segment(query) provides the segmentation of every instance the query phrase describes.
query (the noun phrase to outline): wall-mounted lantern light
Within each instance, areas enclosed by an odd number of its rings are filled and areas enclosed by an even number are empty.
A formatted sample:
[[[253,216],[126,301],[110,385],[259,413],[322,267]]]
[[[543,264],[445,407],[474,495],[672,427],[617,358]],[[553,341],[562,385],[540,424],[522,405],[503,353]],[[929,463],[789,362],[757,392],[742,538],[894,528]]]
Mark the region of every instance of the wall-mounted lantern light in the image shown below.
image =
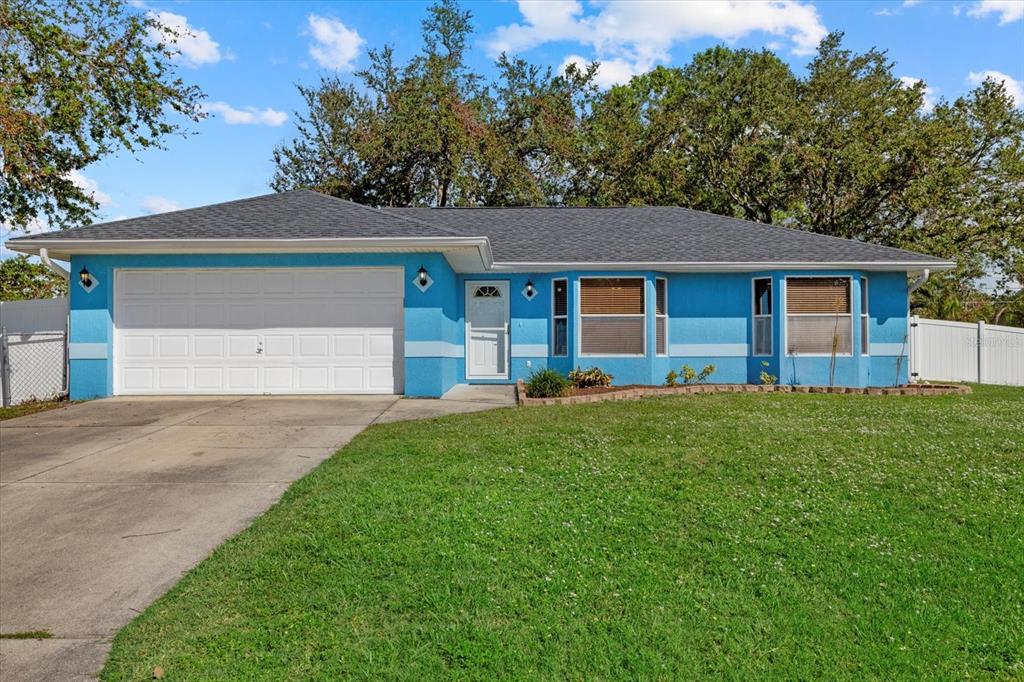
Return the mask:
[[[521,292],[522,294],[527,300],[531,300],[535,297],[537,292],[534,284],[532,280],[528,280],[525,285]]]
[[[416,276],[413,283],[421,292],[424,292],[432,285],[433,281],[425,267],[421,266],[417,272]]]
[[[90,273],[86,267],[84,267],[80,270],[79,277],[79,284],[86,292],[90,292],[98,285],[98,280]]]

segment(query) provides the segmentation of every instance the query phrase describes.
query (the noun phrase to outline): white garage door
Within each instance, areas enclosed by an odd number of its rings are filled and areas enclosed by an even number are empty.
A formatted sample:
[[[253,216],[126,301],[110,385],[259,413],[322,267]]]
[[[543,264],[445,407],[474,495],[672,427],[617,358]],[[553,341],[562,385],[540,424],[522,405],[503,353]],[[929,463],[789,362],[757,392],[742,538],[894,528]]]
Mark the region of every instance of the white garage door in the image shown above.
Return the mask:
[[[403,358],[403,281],[401,268],[266,268],[262,269],[174,269],[117,270],[114,319],[115,394],[189,394],[402,393]]]

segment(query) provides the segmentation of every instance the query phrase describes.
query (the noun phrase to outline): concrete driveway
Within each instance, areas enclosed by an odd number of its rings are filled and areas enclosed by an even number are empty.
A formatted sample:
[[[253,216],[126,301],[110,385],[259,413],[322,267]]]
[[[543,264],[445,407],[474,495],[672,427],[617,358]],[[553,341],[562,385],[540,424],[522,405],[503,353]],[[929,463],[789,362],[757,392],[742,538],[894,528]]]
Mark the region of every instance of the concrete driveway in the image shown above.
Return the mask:
[[[54,636],[45,640],[0,639],[0,676],[4,681],[86,679],[100,671],[114,633],[169,588],[190,568],[274,503],[290,483],[305,474],[371,423],[493,408],[511,402],[509,390],[476,392],[467,388],[443,401],[400,400],[395,397],[234,397],[111,399],[94,401],[0,423],[0,634],[45,630]]]

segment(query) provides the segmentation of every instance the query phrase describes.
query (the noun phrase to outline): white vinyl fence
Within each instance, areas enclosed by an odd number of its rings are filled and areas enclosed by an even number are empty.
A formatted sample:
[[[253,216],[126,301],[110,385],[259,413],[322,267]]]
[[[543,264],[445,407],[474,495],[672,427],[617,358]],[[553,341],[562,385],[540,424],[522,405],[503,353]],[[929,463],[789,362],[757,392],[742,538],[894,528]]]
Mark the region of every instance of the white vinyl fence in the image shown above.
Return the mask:
[[[41,300],[0,302],[0,394],[4,407],[36,399],[43,400],[62,395],[67,392],[67,336],[68,302],[66,298]]]
[[[912,379],[919,381],[953,381],[1024,386],[1024,328],[991,325],[984,323],[967,323],[917,318],[911,318],[910,348],[910,369]]]

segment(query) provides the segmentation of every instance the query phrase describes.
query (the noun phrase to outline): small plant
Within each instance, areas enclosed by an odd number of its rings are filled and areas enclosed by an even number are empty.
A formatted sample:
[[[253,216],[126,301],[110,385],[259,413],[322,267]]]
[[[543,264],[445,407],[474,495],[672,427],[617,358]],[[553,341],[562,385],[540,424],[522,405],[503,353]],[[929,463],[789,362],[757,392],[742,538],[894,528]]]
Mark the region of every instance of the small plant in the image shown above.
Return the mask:
[[[695,370],[688,365],[684,364],[681,369],[680,375],[682,379],[683,384],[688,385],[693,383],[696,379],[697,374]]]
[[[761,385],[773,385],[777,383],[778,377],[768,372],[769,362],[765,361],[761,362],[762,369],[759,376]]]
[[[597,367],[593,367],[585,371],[578,367],[569,373],[568,378],[572,385],[577,388],[606,387],[611,385],[613,377]]]
[[[696,378],[697,383],[703,383],[716,371],[716,367],[712,363],[704,366],[698,374]]]
[[[569,395],[571,391],[572,385],[568,379],[553,369],[547,368],[536,371],[529,376],[525,383],[528,397],[537,398],[562,397]]]
[[[688,385],[696,383],[704,383],[716,369],[715,365],[711,364],[705,365],[699,373],[688,365],[684,364],[681,369],[681,375],[684,384]]]
[[[670,370],[667,374],[665,378],[665,386],[673,387],[677,385],[679,377],[679,374],[674,370]]]

